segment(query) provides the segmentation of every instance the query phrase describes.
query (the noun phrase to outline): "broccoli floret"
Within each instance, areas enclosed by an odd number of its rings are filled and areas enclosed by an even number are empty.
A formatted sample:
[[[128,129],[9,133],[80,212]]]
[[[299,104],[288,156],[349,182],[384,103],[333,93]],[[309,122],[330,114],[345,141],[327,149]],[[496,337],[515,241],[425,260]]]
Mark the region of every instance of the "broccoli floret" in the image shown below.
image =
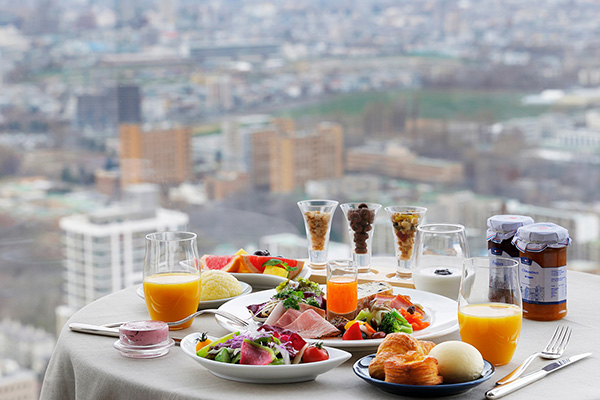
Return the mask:
[[[413,333],[412,327],[403,316],[394,309],[393,310],[384,314],[382,318],[381,322],[379,326],[379,330],[384,332],[387,334],[397,332]]]

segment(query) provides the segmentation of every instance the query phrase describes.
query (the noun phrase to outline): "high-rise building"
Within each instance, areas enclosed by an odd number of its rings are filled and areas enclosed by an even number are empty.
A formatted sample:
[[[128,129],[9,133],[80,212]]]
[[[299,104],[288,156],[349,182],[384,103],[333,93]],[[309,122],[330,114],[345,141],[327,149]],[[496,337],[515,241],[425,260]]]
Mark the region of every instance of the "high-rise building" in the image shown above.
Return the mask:
[[[61,327],[71,313],[100,297],[132,285],[141,284],[146,234],[157,231],[168,231],[185,230],[189,220],[188,214],[177,211],[158,208],[158,188],[154,185],[131,185],[124,189],[126,199],[123,203],[85,215],[72,215],[61,219],[59,224],[62,231],[65,261],[65,269],[64,306],[57,309],[57,327]]]
[[[139,124],[121,124],[119,128],[120,136],[120,151],[121,183],[123,187],[130,184],[145,183],[153,183],[170,185],[179,184],[192,178],[191,135],[191,128],[185,127],[178,127],[165,129],[144,131]]]
[[[310,180],[317,180],[335,178],[341,178],[344,172],[343,161],[343,130],[341,125],[333,123],[321,123],[313,131],[295,131],[293,125],[283,123],[275,124],[275,130],[269,129],[255,132],[252,136],[252,164],[251,171],[253,184],[258,188],[268,186],[271,192],[288,193],[303,187]],[[279,129],[285,128],[284,133]]]
[[[128,123],[138,124],[142,122],[140,86],[135,85],[119,85],[117,88],[118,121],[119,124]]]
[[[81,129],[91,129],[96,136],[99,132],[115,132],[117,127],[117,110],[116,91],[113,87],[108,89],[100,91],[84,93],[77,96],[76,123],[77,127]]]

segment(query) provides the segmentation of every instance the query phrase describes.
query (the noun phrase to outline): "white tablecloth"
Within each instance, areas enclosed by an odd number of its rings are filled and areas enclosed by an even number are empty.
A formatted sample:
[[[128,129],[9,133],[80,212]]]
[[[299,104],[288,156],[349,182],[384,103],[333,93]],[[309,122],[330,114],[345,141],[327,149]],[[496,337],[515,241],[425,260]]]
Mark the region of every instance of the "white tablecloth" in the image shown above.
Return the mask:
[[[112,347],[116,339],[72,332],[66,326],[61,333],[45,376],[41,394],[42,400],[93,399],[223,399],[235,398],[252,399],[314,399],[321,398],[366,399],[370,398],[397,399],[401,397],[380,391],[356,376],[352,370],[353,362],[374,351],[354,353],[352,358],[341,366],[318,377],[314,381],[292,384],[264,385],[238,383],[215,377],[191,359],[178,347],[173,347],[167,356],[154,359],[131,359],[123,357]],[[600,276],[568,271],[568,316],[561,321],[543,322],[524,320],[519,345],[510,364],[497,368],[495,375],[488,381],[464,394],[453,397],[463,399],[483,399],[485,391],[493,387],[495,382],[513,369],[530,354],[542,349],[558,324],[569,324],[573,329],[573,336],[564,356],[588,352],[595,353],[590,357],[556,372],[539,381],[508,396],[507,399],[600,399],[600,312]],[[129,288],[107,296],[86,306],[74,315],[69,322],[104,324],[121,321],[149,319],[144,302],[136,294],[136,288]],[[180,336],[197,331],[206,331],[217,337],[227,333],[212,316],[200,316],[190,328],[173,334]],[[537,358],[527,371],[542,367],[550,361]],[[455,333],[432,340],[436,342],[459,339],[459,333]]]

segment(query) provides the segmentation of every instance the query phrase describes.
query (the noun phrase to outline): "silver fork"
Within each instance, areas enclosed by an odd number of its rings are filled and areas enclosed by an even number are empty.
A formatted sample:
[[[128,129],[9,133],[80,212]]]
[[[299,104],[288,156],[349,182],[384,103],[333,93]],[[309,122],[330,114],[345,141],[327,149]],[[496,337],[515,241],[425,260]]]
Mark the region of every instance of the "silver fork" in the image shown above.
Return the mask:
[[[513,381],[519,377],[536,357],[539,356],[545,359],[558,359],[563,353],[570,340],[571,332],[571,328],[567,326],[558,326],[555,330],[553,335],[544,349],[540,352],[532,354],[527,358],[514,370],[496,383],[498,385],[502,385]]]

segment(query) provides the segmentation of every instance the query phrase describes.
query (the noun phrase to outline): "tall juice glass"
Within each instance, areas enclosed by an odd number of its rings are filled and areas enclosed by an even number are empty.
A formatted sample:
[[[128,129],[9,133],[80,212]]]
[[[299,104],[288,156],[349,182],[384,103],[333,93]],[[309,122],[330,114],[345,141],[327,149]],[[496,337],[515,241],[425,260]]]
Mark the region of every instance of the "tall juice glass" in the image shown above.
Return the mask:
[[[177,321],[186,317],[197,310],[200,297],[200,277],[199,258],[197,253],[196,234],[188,232],[159,232],[146,235],[146,252],[144,264],[144,271],[143,284],[145,300],[151,319],[160,321],[169,322]],[[173,330],[182,329],[190,327],[192,320],[183,324],[169,328]]]
[[[354,318],[357,306],[357,289],[358,269],[354,262],[350,260],[332,260],[327,263],[327,287],[326,291],[327,307],[327,319],[330,320],[338,316],[344,317],[350,320]]]
[[[494,365],[503,365],[509,363],[517,347],[520,334],[522,321],[522,304],[519,280],[519,264],[516,260],[498,257],[477,257],[464,260],[460,286],[458,318],[461,340],[472,345],[478,349],[484,358]]]

